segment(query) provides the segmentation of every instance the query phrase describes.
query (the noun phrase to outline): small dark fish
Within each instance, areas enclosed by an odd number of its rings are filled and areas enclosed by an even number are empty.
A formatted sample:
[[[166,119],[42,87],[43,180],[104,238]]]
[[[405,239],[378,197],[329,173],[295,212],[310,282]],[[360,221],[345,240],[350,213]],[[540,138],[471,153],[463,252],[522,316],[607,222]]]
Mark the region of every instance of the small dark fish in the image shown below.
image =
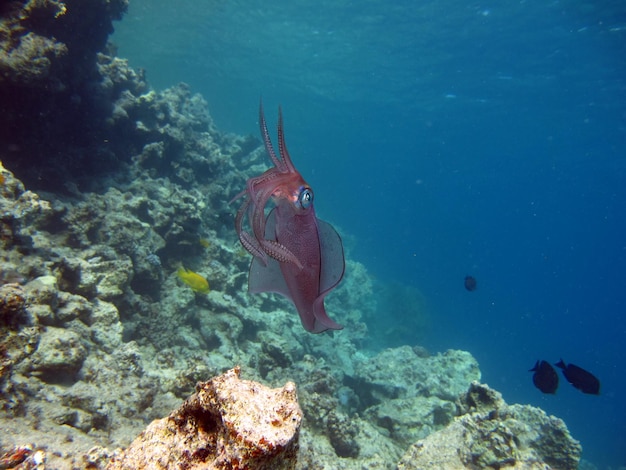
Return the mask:
[[[599,395],[600,391],[600,381],[591,373],[571,363],[566,365],[562,359],[557,363],[555,365],[563,370],[563,374],[568,382],[584,393],[589,394]]]
[[[472,276],[466,276],[464,280],[464,285],[466,290],[470,291],[474,291],[477,287],[477,283],[476,279]]]
[[[554,394],[558,388],[559,382],[558,375],[552,366],[546,361],[542,360],[538,360],[533,368],[529,370],[535,372],[533,375],[533,383],[541,392],[549,394]]]

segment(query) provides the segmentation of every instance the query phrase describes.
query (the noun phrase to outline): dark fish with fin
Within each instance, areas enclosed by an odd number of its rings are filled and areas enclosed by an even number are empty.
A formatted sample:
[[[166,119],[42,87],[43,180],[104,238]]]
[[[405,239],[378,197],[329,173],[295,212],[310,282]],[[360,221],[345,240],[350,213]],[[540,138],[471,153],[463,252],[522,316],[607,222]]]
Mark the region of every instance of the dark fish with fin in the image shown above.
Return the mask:
[[[533,378],[533,384],[542,392],[548,394],[554,394],[558,388],[559,382],[558,375],[552,366],[546,361],[542,360],[538,360],[533,368],[528,371],[534,371]]]
[[[477,282],[475,278],[472,276],[466,276],[464,280],[464,285],[466,290],[471,291],[469,292],[476,290],[477,286]]]
[[[589,394],[599,395],[600,391],[600,381],[592,374],[576,365],[570,363],[566,365],[562,359],[557,363],[555,365],[563,370],[563,374],[568,382],[584,393]]]

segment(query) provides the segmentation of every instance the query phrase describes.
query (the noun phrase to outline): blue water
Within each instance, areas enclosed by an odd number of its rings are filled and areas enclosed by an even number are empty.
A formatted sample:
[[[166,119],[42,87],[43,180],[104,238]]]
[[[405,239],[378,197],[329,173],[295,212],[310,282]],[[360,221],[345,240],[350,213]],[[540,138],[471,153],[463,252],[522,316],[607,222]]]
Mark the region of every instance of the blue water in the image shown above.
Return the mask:
[[[507,402],[530,403],[564,419],[573,435],[583,442],[583,457],[602,468],[626,464],[626,405],[624,400],[626,344],[626,4],[622,1],[502,1],[497,2],[433,1],[242,0],[225,2],[188,0],[133,0],[114,37],[122,57],[147,70],[150,83],[159,90],[183,80],[205,97],[220,130],[257,135],[258,98],[262,95],[269,121],[274,124],[277,104],[283,105],[287,142],[296,166],[315,190],[317,214],[355,237],[350,255],[364,263],[382,292],[390,282],[400,282],[420,292],[422,314],[408,308],[385,312],[385,325],[421,324],[406,316],[428,315],[428,331],[414,331],[415,342],[436,351],[451,348],[469,349],[479,360],[484,381],[502,392]],[[603,381],[600,397],[583,395],[562,380],[556,396],[544,396],[533,387],[528,370],[538,358],[556,362],[560,357],[592,371]],[[479,288],[470,294],[462,286],[467,273],[476,276]],[[394,345],[394,338],[379,334],[380,346]]]

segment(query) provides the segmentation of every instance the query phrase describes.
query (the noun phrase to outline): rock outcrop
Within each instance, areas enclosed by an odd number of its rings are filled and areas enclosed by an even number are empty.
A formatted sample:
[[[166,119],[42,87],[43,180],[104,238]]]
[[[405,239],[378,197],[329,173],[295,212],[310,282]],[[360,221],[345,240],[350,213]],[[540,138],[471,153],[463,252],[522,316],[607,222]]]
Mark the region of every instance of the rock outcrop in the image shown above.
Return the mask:
[[[107,469],[114,470],[137,468],[168,469],[172,468],[199,469],[250,469],[285,470],[295,468],[299,433],[302,416],[297,400],[295,384],[288,382],[280,389],[271,389],[256,382],[239,379],[240,369],[236,368],[197,386],[196,391],[181,407],[166,418],[154,421],[122,454],[113,458]]]
[[[546,415],[541,409],[526,405],[507,405],[499,393],[482,384],[474,382],[459,402],[459,410],[462,414],[446,427],[413,444],[402,458],[398,466],[398,470],[412,470],[438,468],[450,470],[483,469],[514,469],[537,470],[555,469],[562,470],[577,470],[582,450],[581,445],[571,437],[563,421],[555,417]]]

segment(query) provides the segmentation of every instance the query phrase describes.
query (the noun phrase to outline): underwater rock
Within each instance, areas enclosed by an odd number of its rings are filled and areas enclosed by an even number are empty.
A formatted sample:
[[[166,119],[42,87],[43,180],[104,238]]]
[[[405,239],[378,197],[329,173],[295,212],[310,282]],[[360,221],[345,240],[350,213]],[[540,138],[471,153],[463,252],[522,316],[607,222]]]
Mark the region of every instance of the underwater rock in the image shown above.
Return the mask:
[[[108,137],[111,126],[104,125],[112,109],[102,75],[108,71],[98,71],[98,52],[104,51],[109,34],[113,31],[113,20],[119,20],[127,8],[128,0],[38,0],[3,2],[0,8],[0,149],[5,160],[11,162],[16,172],[34,186],[61,189],[68,181],[68,177],[89,174],[91,169],[102,170],[117,165],[122,152],[113,152],[101,144]]]
[[[390,437],[402,447],[406,448],[417,440],[424,438],[434,431],[443,427],[452,421],[455,415],[456,408],[453,402],[447,401],[434,396],[426,397],[419,397],[399,398],[384,401],[365,410],[364,417],[387,432]]]
[[[451,470],[483,468],[514,468],[536,470],[551,468],[566,470],[577,470],[582,449],[579,443],[571,437],[563,421],[548,415],[540,409],[525,405],[507,405],[499,393],[482,384],[474,382],[459,402],[461,411],[465,413],[446,427],[413,444],[407,451],[398,464],[398,470],[405,470],[431,468],[445,468]]]
[[[333,412],[328,415],[327,420],[328,436],[331,444],[339,457],[347,457],[356,458],[359,453],[360,447],[355,438],[358,433],[358,429],[354,420],[343,414]]]
[[[81,340],[79,335],[73,331],[65,329],[52,327],[48,327],[41,334],[40,341],[37,349],[33,355],[32,369],[34,374],[40,377],[45,381],[55,383],[72,382],[76,380],[76,375],[82,366],[87,354],[86,348],[82,345]]]
[[[36,228],[51,215],[52,211],[49,202],[40,199],[36,193],[25,190],[23,183],[14,177],[13,173],[7,170],[0,161],[0,174],[4,180],[0,187],[0,233],[0,248],[8,250],[13,249],[25,250],[31,247],[33,243],[32,238],[36,233]]]
[[[0,285],[0,329],[8,328],[13,329],[17,329],[19,325],[27,322],[27,317],[24,310],[26,302],[26,295],[22,287],[16,284],[7,284],[3,285]]]
[[[19,83],[23,86],[34,87],[50,77],[52,70],[53,64],[67,54],[67,45],[58,42],[54,39],[41,36],[31,31],[23,35],[15,47],[0,55],[0,70],[2,79],[0,83]],[[8,22],[4,22],[3,29],[10,29]],[[58,9],[57,14],[62,12]]]
[[[458,415],[463,415],[473,413],[485,414],[497,409],[503,408],[507,405],[499,392],[485,385],[480,384],[478,381],[474,381],[464,394],[460,395],[457,401]]]
[[[322,390],[321,394],[309,393],[315,377],[320,375],[320,371],[311,374],[302,385],[302,405],[306,416],[314,425],[325,416],[330,416],[339,405],[340,395],[349,395],[352,408],[347,409],[352,413],[358,413],[367,422],[376,427],[379,433],[379,439],[389,439],[400,451],[399,455],[412,443],[449,424],[456,415],[456,401],[459,394],[466,390],[471,382],[480,378],[480,372],[476,361],[468,352],[451,350],[432,356],[425,356],[420,349],[404,346],[385,350],[373,357],[354,360],[354,372],[343,377],[341,390],[333,381],[321,382],[329,385],[330,391]]]
[[[27,296],[21,286],[14,284],[0,285],[0,397],[2,393],[5,381],[10,377],[13,367],[35,350],[39,337],[36,328],[26,326],[33,322],[25,309]]]
[[[195,394],[188,398],[182,406],[168,417],[152,422],[146,429],[126,450],[113,458],[107,469],[111,470],[131,468],[164,468],[209,469],[213,468],[286,469],[295,469],[299,430],[302,417],[297,400],[295,385],[289,381],[280,389],[271,389],[258,383],[240,379],[240,369],[236,368],[206,382],[197,385]]]
[[[80,253],[87,258],[79,257],[67,257],[58,265],[63,289],[71,293],[80,295],[88,299],[96,297],[106,300],[114,300],[122,296],[131,278],[132,272],[132,262],[128,256],[118,254],[116,259],[108,260],[92,250]]]
[[[111,353],[117,349],[122,344],[123,328],[122,324],[119,319],[119,313],[114,304],[97,299],[92,304],[92,308],[88,311],[88,315],[82,320],[89,325],[92,333],[91,338],[95,344],[99,345],[106,353]]]
[[[459,393],[463,392],[472,381],[481,379],[477,361],[467,351],[450,350],[430,357],[421,357],[409,345],[384,350],[374,357],[365,361],[361,361],[356,365],[354,374],[346,379],[347,384],[352,387],[359,396],[361,403],[366,407],[397,398],[434,396],[446,401],[455,401]]]
[[[75,330],[84,339],[88,337],[105,351],[112,352],[121,342],[123,328],[119,320],[119,312],[113,304],[97,298],[90,302],[82,296],[60,290],[56,278],[49,275],[39,277],[26,284],[24,290],[28,298],[29,304],[26,311],[33,316],[36,322],[43,326],[64,327]]]
[[[262,377],[266,377],[269,372],[278,368],[287,368],[293,365],[293,359],[290,350],[290,345],[285,338],[271,332],[260,332],[259,337],[262,342],[261,346],[262,354],[258,359],[258,367]]]
[[[41,276],[27,283],[24,289],[25,289],[31,304],[48,306],[51,310],[55,310],[58,306],[59,302],[58,298],[59,294],[58,285],[56,277],[49,275]]]
[[[325,363],[324,359],[314,357],[306,354],[303,359],[296,364],[292,372],[301,384],[300,389],[300,401],[308,427],[328,434],[327,417],[338,409],[339,403],[337,396],[340,382],[334,374],[338,372]]]

